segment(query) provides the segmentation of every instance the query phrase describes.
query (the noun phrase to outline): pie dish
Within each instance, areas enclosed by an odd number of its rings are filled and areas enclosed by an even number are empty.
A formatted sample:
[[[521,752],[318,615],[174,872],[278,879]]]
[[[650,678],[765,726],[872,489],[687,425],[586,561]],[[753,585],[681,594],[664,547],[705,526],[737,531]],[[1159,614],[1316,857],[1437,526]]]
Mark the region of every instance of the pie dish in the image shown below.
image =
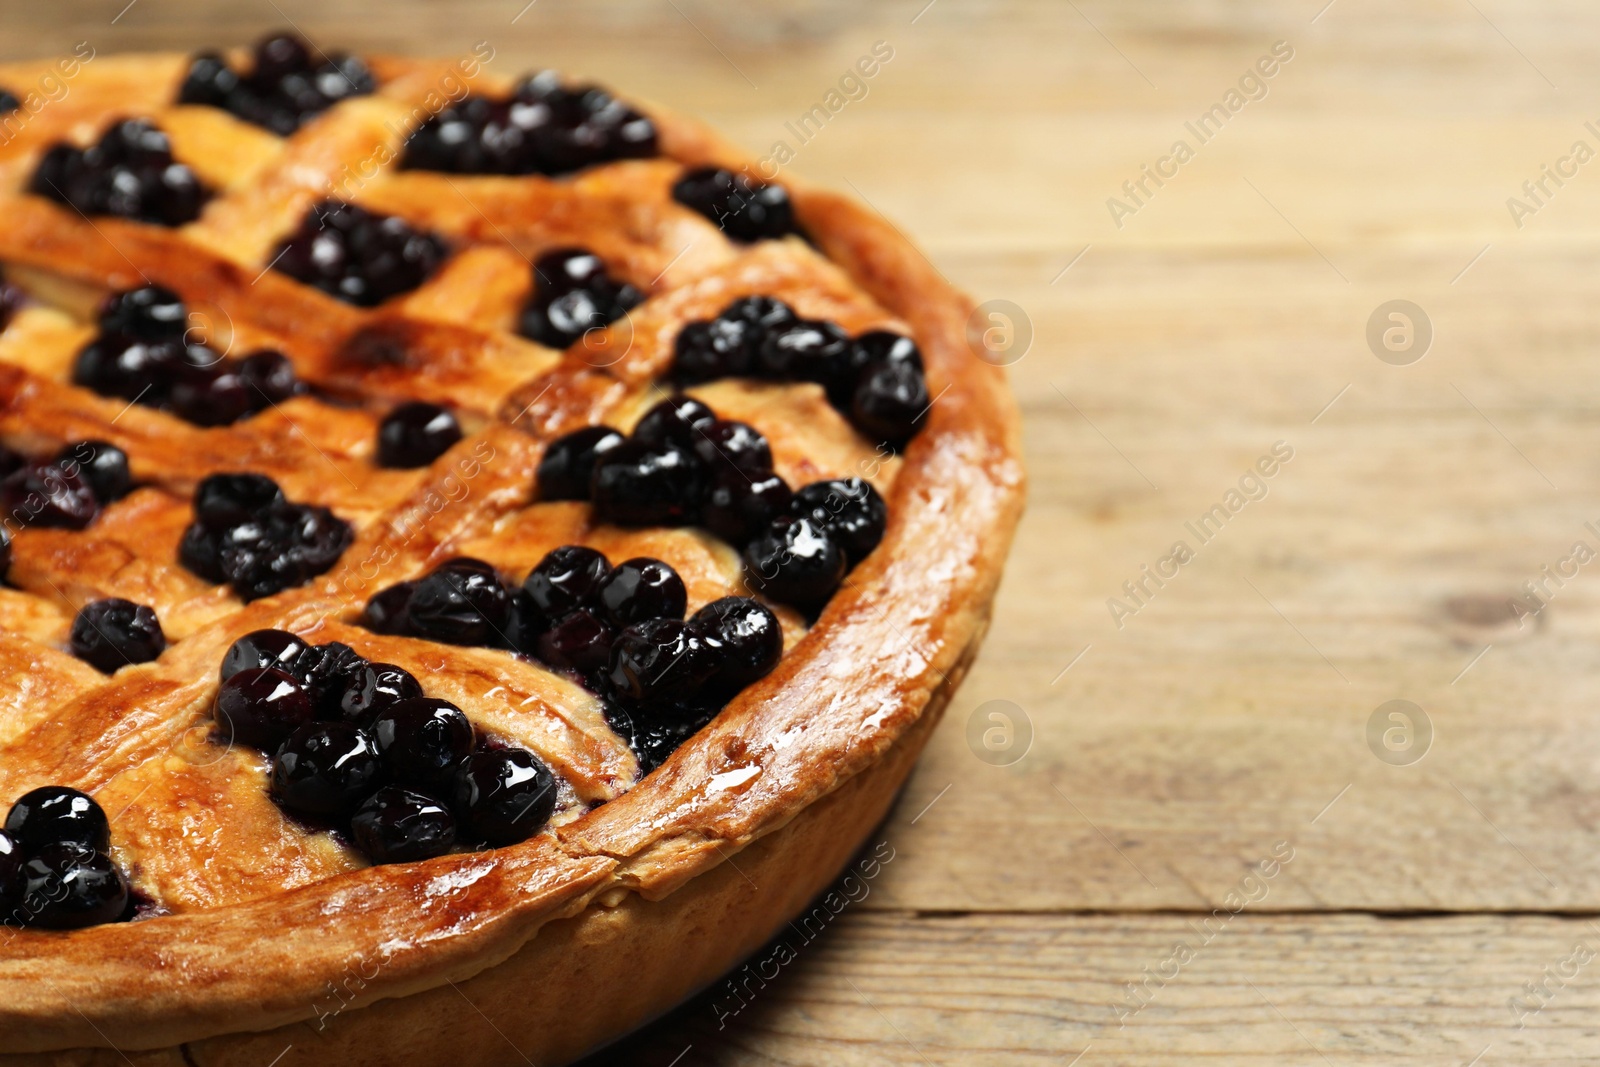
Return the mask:
[[[883,817],[979,645],[1024,493],[1017,416],[1000,371],[975,356],[966,336],[972,307],[890,224],[858,202],[769,173],[698,123],[543,74],[520,81],[492,72],[492,49],[449,61],[332,55],[283,35],[230,55],[93,56],[0,67],[0,455],[8,584],[0,588],[0,808],[15,803],[0,839],[0,1063],[299,1064],[566,1062],[659,1014],[736,964],[828,885]]]

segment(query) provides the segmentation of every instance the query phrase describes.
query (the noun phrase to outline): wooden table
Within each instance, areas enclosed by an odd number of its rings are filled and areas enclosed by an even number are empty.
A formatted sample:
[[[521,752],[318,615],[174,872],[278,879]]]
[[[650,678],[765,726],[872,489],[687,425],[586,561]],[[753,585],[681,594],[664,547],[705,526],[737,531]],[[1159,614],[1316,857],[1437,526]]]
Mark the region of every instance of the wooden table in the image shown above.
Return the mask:
[[[1573,159],[1574,141],[1600,151],[1600,77],[1592,60],[1600,12],[1584,0],[1333,0],[1151,0],[954,0],[761,2],[271,2],[222,7],[185,0],[116,1],[9,8],[0,54],[19,57],[89,38],[101,51],[239,42],[290,19],[328,44],[448,53],[488,39],[507,70],[554,64],[706,116],[763,151],[881,40],[894,57],[795,157],[792,172],[851,187],[914,236],[947,274],[980,297],[1018,304],[1034,334],[1013,375],[1026,418],[1032,497],[986,649],[880,840],[893,860],[769,982],[716,991],[597,1062],[648,1064],[1078,1064],[1590,1063],[1600,1056],[1600,748],[1593,733],[1600,651],[1600,562],[1574,558],[1576,542],[1600,552],[1600,331],[1592,310],[1600,243],[1600,163]],[[992,700],[1031,725],[1031,748],[978,755]],[[1368,323],[1382,304],[1405,299],[1432,323],[1427,351],[1384,311],[1369,346]]]

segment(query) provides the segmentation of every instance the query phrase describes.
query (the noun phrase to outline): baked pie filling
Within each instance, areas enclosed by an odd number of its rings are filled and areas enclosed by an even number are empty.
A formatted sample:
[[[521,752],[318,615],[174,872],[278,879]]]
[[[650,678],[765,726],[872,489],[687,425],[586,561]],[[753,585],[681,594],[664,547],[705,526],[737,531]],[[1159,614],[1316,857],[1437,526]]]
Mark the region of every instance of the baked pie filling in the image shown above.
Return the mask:
[[[396,131],[424,86],[381,65],[276,35],[245,56],[198,55],[164,93],[135,94],[86,141],[73,136],[0,159],[12,220],[0,241],[0,563],[0,785],[16,800],[0,834],[0,914],[13,924],[60,929],[225,908],[373,866],[516,845],[617,799],[781,662],[885,536],[899,452],[920,432],[932,403],[922,356],[910,333],[807,242],[786,188],[717,166],[686,166],[666,156],[655,121],[595,86],[567,85],[549,71],[467,96]],[[352,187],[340,167],[378,147],[396,163]]]

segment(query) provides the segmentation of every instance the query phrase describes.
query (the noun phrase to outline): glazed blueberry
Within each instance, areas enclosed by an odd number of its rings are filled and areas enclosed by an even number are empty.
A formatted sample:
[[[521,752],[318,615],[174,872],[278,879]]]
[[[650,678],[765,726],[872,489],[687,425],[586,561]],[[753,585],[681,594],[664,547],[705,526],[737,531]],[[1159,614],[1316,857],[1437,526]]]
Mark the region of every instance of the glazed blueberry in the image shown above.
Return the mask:
[[[582,249],[561,249],[543,254],[534,264],[534,291],[520,318],[523,335],[551,348],[565,349],[579,341],[589,330],[602,328],[621,318],[645,298],[635,287],[611,277],[598,257]]]
[[[12,919],[12,910],[20,903],[21,889],[21,872],[24,860],[24,855],[18,842],[7,832],[0,830],[0,920]]]
[[[769,471],[772,466],[772,455],[769,443],[761,433],[745,423],[735,421],[716,419],[699,427],[693,444],[695,453],[708,469],[719,475],[727,468],[752,474]]]
[[[74,843],[54,842],[40,847],[22,866],[20,915],[26,925],[58,930],[75,929],[117,921],[124,917],[129,905],[130,891],[125,878],[103,851],[95,851]]]
[[[692,451],[705,429],[717,421],[715,413],[703,403],[687,396],[677,395],[657,403],[642,416],[633,431],[632,439],[657,448],[673,447]]]
[[[592,610],[584,608],[572,611],[558,619],[534,639],[534,655],[552,669],[573,671],[588,680],[608,665],[615,630]]]
[[[102,332],[145,342],[181,341],[187,328],[187,310],[181,298],[173,291],[162,286],[148,285],[140,288],[116,293],[109,297],[99,310],[98,324]]]
[[[355,96],[370,94],[377,84],[363,60],[341,52],[328,56],[319,49],[314,60],[310,46],[298,37],[282,34],[266,38],[256,46],[253,69],[244,77],[232,70],[225,59],[213,52],[195,56],[179,92],[179,103],[204,105],[224,109],[241,119],[287,137],[303,124],[339,101]]]
[[[852,568],[874,549],[882,539],[887,523],[887,505],[871,484],[857,476],[846,480],[829,480],[809,484],[795,494],[791,510],[794,515],[810,518],[838,544],[847,557],[847,565]]]
[[[373,307],[422,285],[442,263],[448,251],[444,242],[433,234],[417,231],[400,217],[376,215],[354,205],[327,200],[311,208],[298,229],[279,249],[275,269],[357,307]]]
[[[701,521],[705,527],[722,539],[737,546],[742,546],[764,531],[777,516],[788,513],[792,497],[790,488],[780,476],[770,471],[746,473],[738,470],[724,470],[715,480],[702,511]]]
[[[673,198],[715,223],[733,240],[745,242],[781,237],[794,231],[794,213],[789,195],[783,187],[755,180],[743,173],[715,167],[702,167],[687,172],[673,187]]]
[[[591,484],[591,495],[595,516],[599,521],[631,526],[682,526],[694,522],[708,487],[706,470],[694,454],[682,448],[654,446],[637,439],[630,439],[609,451],[596,461]]]
[[[366,664],[353,683],[345,687],[339,699],[339,714],[344,720],[365,726],[377,715],[404,701],[423,696],[421,686],[410,672],[392,664],[378,662]]]
[[[417,583],[408,581],[399,583],[375,594],[368,603],[361,616],[361,625],[375,633],[384,634],[407,634],[409,626],[409,606]]]
[[[0,88],[0,114],[8,113],[19,109],[21,105],[19,98],[12,92],[6,89]]]
[[[599,613],[604,619],[619,627],[651,619],[661,618],[682,619],[686,608],[687,596],[685,585],[675,570],[663,561],[647,557],[638,557],[619,563],[600,585],[598,592]]]
[[[133,484],[127,454],[116,446],[100,440],[78,441],[64,446],[55,458],[55,464],[67,470],[69,464],[76,465],[81,475],[88,483],[97,501],[104,506],[122,498],[130,492]]]
[[[810,518],[780,517],[745,548],[743,555],[747,582],[752,589],[768,597],[812,613],[819,612],[842,581],[846,571],[846,557],[836,542]]]
[[[331,642],[311,647],[287,669],[301,682],[312,702],[315,714],[320,718],[336,719],[341,717],[342,699],[347,690],[360,684],[364,678],[367,661],[347,645],[340,642]]]
[[[47,151],[31,179],[28,191],[70,206],[85,215],[110,215],[173,228],[196,220],[208,195],[189,166],[174,160],[168,136],[145,119],[130,119],[115,124],[91,147],[84,149],[60,142]]]
[[[229,647],[222,660],[220,674],[222,682],[242,671],[270,667],[291,671],[295,664],[311,647],[298,636],[283,630],[263,629],[249,633],[238,639]]]
[[[159,657],[168,644],[153,608],[118,598],[107,598],[86,604],[76,615],[70,632],[70,648],[73,655],[109,675],[124,665],[148,662]]]
[[[745,376],[751,372],[753,365],[752,342],[754,331],[747,322],[719,318],[714,320],[690,322],[681,329],[675,340],[673,372],[678,381],[686,386],[722,378]]]
[[[424,402],[411,402],[398,407],[379,425],[378,462],[383,467],[409,469],[427,466],[462,438],[461,428],[455,416],[445,408]]]
[[[606,700],[602,709],[609,726],[626,740],[638,758],[642,772],[648,773],[663,763],[680,746],[714,718],[717,709],[690,705],[667,708],[655,707],[641,709],[628,707],[614,700]]]
[[[231,425],[257,410],[257,397],[232,361],[219,361],[204,367],[184,367],[175,373],[166,401],[173,414],[197,426],[212,427]]]
[[[220,551],[220,535],[197,522],[186,528],[180,540],[178,558],[181,565],[203,579],[214,584],[226,583],[228,579],[222,567]]]
[[[277,751],[271,774],[270,791],[274,799],[287,809],[311,816],[335,816],[350,810],[377,786],[381,778],[379,755],[371,737],[357,726],[344,722],[310,722],[296,729]]]
[[[535,655],[536,638],[550,625],[550,620],[534,606],[532,599],[525,589],[507,589],[510,594],[510,605],[501,640],[496,646],[527,656]]]
[[[103,853],[109,848],[110,836],[109,822],[103,810],[93,798],[76,789],[51,785],[37,788],[25,794],[14,803],[7,816],[4,828],[25,853],[34,853],[49,844],[64,843]]]
[[[897,447],[904,445],[921,428],[930,404],[925,378],[920,368],[908,361],[876,364],[865,369],[852,397],[850,415],[852,423],[870,440],[885,442]]]
[[[537,610],[548,618],[554,619],[581,607],[591,606],[597,598],[602,582],[611,572],[610,564],[603,553],[583,545],[566,545],[551,551],[532,569],[523,584]]]
[[[0,481],[0,512],[19,525],[80,530],[88,526],[99,514],[99,504],[92,489],[79,470],[64,469],[54,462],[27,462]]]
[[[472,95],[423,122],[408,141],[402,167],[459,173],[557,175],[612,160],[651,157],[657,153],[657,136],[653,121],[592,86],[565,87],[553,72],[545,72],[524,80],[507,101]]]
[[[303,387],[291,362],[281,351],[264,349],[249,354],[239,360],[237,372],[251,394],[252,410],[259,411],[284,402],[303,392]]]
[[[79,351],[74,361],[71,378],[73,384],[89,389],[103,396],[114,397],[148,406],[159,406],[159,401],[165,397],[169,383],[185,360],[184,348],[177,342],[131,340],[121,335],[103,334]]]
[[[473,749],[475,739],[472,725],[458,707],[448,701],[425,697],[418,697],[396,703],[374,716],[367,730],[378,750],[388,779],[435,796],[448,796],[455,768]]]
[[[783,633],[775,614],[753,598],[730,596],[709,603],[692,617],[689,624],[717,654],[717,667],[708,684],[715,695],[726,698],[765,676],[778,664],[783,652]]]
[[[261,475],[247,473],[211,475],[199,482],[194,497],[195,518],[205,527],[222,530],[247,522],[284,505],[285,499],[281,490],[273,480]]]
[[[417,582],[408,606],[409,632],[419,637],[457,645],[490,646],[500,642],[510,606],[510,595],[491,567],[480,565],[482,569],[462,565],[460,560],[443,565],[431,574]]]
[[[782,381],[805,381],[827,384],[840,374],[842,366],[847,365],[851,359],[852,347],[848,335],[834,323],[824,321],[800,320],[785,327],[769,332],[760,346],[757,363],[763,376]]]
[[[222,738],[273,752],[297,729],[315,719],[315,707],[311,696],[296,677],[282,669],[265,667],[240,670],[221,684],[213,707],[213,715]]]
[[[624,435],[608,426],[598,425],[579,429],[554,440],[547,447],[537,469],[537,489],[541,500],[589,500],[594,467],[598,458],[625,441]]]
[[[632,706],[666,704],[687,700],[694,696],[716,672],[719,658],[716,649],[697,631],[679,619],[655,618],[629,625],[620,632],[612,646],[606,677],[609,692],[624,703]]]
[[[497,847],[523,841],[543,828],[554,812],[557,789],[555,777],[545,764],[531,753],[520,749],[476,751],[462,761],[456,772],[454,802],[463,837]]]
[[[441,855],[451,850],[456,838],[455,818],[447,807],[427,796],[399,787],[389,786],[379,790],[366,800],[351,818],[351,835],[357,846],[375,864],[417,861]]]

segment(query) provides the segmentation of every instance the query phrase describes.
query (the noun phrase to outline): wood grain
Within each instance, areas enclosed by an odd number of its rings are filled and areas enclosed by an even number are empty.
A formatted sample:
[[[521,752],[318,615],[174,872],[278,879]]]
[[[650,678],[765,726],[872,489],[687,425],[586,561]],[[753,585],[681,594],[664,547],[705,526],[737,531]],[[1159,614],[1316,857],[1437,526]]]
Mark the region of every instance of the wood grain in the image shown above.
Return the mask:
[[[1600,579],[1586,566],[1520,623],[1509,602],[1581,540],[1600,550],[1600,404],[1592,280],[1600,253],[1600,163],[1583,167],[1517,227],[1505,202],[1589,133],[1600,77],[1590,55],[1600,13],[1580,0],[1381,3],[1377,0],[1151,0],[742,3],[547,0],[369,5],[350,0],[227,7],[188,0],[141,0],[122,14],[82,1],[7,10],[0,58],[39,54],[87,39],[102,51],[236,44],[289,19],[328,45],[439,53],[490,40],[503,73],[554,64],[706,117],[763,150],[880,39],[895,57],[794,159],[791,172],[854,190],[915,237],[944,272],[981,299],[1008,299],[1024,309],[1034,343],[1012,372],[1025,412],[1033,494],[987,646],[882,836],[897,854],[870,890],[723,1029],[705,1001],[628,1044],[615,1063],[1066,1063],[1081,1063],[1592,1062],[1594,986],[1586,969],[1519,1031],[1506,1002],[1566,956],[1600,906],[1596,717]],[[1107,1006],[1283,840],[1296,850],[1263,900],[1248,909],[1121,1031]],[[1119,228],[1106,206],[1280,40],[1295,56]],[[1374,308],[1399,297],[1423,306],[1436,332],[1428,355],[1409,367],[1379,362],[1364,338]],[[1382,762],[1365,739],[1369,717],[1397,697],[1421,705],[1435,730],[1431,750],[1409,767]],[[1033,727],[1031,750],[1011,766],[984,764],[967,745],[967,720],[994,699],[1017,704]],[[1294,456],[1203,546],[1186,529],[1282,440]],[[1183,538],[1196,555],[1119,628],[1105,603]]]

